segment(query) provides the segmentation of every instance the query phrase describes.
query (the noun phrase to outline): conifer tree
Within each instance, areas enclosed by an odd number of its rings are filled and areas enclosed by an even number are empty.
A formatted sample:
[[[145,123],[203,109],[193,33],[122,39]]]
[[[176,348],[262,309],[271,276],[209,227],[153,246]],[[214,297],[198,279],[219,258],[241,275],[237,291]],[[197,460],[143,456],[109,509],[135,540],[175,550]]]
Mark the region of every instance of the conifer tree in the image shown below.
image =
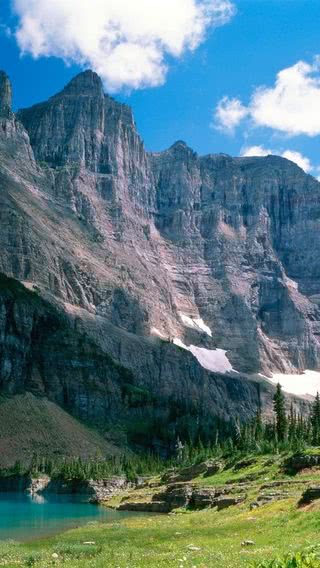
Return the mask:
[[[297,425],[296,414],[293,407],[293,403],[291,403],[288,424],[288,436],[290,444],[291,444],[295,445],[297,436],[296,437]]]
[[[273,399],[273,406],[276,419],[276,430],[277,438],[279,442],[284,442],[286,438],[287,430],[287,419],[285,409],[285,401],[284,397],[280,383],[278,383],[276,388],[276,392]]]
[[[312,443],[315,445],[320,445],[320,399],[319,392],[317,392],[314,403],[313,403],[311,416],[312,438]]]

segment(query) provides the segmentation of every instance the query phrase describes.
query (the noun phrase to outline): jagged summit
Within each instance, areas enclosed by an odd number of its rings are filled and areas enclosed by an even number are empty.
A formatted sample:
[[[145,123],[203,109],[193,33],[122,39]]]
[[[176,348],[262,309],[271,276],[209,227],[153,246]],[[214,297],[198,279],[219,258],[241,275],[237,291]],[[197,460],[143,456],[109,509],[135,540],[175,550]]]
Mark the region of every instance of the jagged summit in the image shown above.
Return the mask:
[[[193,153],[193,150],[185,141],[181,140],[177,140],[169,147],[169,151],[172,150],[177,150],[186,151],[184,150],[190,151],[190,149]]]
[[[80,73],[73,78],[71,80],[64,88],[61,92],[54,96],[71,95],[96,96],[104,96],[104,92],[103,88],[102,81],[98,74],[91,70],[87,70]]]
[[[11,115],[12,101],[12,90],[11,83],[7,74],[2,70],[0,70],[0,117],[8,117]]]
[[[76,163],[81,164],[91,171],[103,173],[110,173],[113,167],[117,168],[115,154],[118,150],[116,146],[124,138],[118,133],[125,129],[130,129],[133,136],[137,136],[133,119],[131,109],[104,94],[102,82],[99,76],[90,69],[77,75],[58,93],[46,101],[26,109],[22,109],[16,114],[27,130],[36,158],[56,168],[68,163]]]
[[[182,147],[187,148],[188,146],[186,142],[182,140],[178,140],[172,144],[171,147],[172,148],[178,147]]]

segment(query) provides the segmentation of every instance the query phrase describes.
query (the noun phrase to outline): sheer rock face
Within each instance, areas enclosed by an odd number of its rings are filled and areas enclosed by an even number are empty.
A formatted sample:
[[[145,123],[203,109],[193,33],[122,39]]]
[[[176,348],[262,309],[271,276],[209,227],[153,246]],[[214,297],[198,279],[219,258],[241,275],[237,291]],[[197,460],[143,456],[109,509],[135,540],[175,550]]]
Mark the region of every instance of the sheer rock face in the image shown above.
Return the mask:
[[[212,330],[214,342],[229,351],[234,368],[248,371],[260,369],[265,370],[315,368],[319,366],[319,294],[320,284],[319,263],[314,261],[318,256],[320,233],[320,184],[290,161],[274,156],[263,158],[232,158],[224,155],[199,157],[182,143],[178,143],[165,152],[151,156],[156,181],[158,214],[156,225],[169,243],[175,259],[175,271],[182,275],[188,273],[188,289],[182,277],[178,279],[180,310],[186,311],[192,297],[202,317]]]
[[[228,378],[203,370],[192,355],[159,338],[181,341],[209,349],[225,349],[234,369],[243,372],[289,371],[320,367],[319,335],[320,267],[320,183],[287,160],[273,156],[262,158],[233,158],[223,155],[198,156],[181,140],[162,153],[147,153],[137,132],[130,109],[104,94],[99,76],[87,70],[75,78],[59,93],[45,102],[0,119],[0,271],[37,290],[45,302],[53,303],[74,327],[88,338],[96,348],[133,373],[135,384],[152,390],[153,396],[166,400],[196,400],[210,412],[225,414],[254,412],[257,396],[256,384],[233,377],[231,393]],[[67,402],[79,414],[83,399],[101,418],[101,402],[92,402],[92,394],[81,390]],[[51,397],[58,397],[60,379],[51,378],[44,388]],[[212,337],[196,326],[190,327],[185,317],[202,320],[212,333]],[[77,370],[70,381],[70,390],[81,384]],[[46,380],[39,371],[39,384]],[[62,353],[71,353],[66,344]]]
[[[104,94],[100,78],[91,71],[86,71],[73,79],[63,90],[48,101],[18,112],[18,118],[22,121],[30,136],[30,141],[38,161],[56,169],[76,165],[81,166],[89,172],[96,174],[95,181],[99,186],[99,191],[108,199],[130,201],[133,207],[146,202],[150,191],[148,162],[140,139],[136,131],[131,109],[125,105],[121,104]]]
[[[12,100],[12,93],[11,84],[9,79],[7,75],[2,71],[0,71],[0,117],[4,117],[8,118],[11,114]]]

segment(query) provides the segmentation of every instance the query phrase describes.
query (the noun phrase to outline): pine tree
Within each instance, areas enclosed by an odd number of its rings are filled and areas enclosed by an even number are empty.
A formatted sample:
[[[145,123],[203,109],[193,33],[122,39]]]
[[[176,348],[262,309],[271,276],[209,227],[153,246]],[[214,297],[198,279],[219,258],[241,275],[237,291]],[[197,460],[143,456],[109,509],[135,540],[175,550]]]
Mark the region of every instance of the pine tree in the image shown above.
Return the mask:
[[[312,443],[315,445],[320,445],[320,399],[319,392],[317,392],[314,403],[313,403],[311,416],[312,438]]]
[[[296,422],[297,422],[296,418],[296,414],[293,407],[293,403],[291,403],[288,424],[288,436],[290,444],[295,444],[296,440],[296,429],[297,431]]]
[[[287,430],[287,419],[285,409],[285,401],[281,386],[278,382],[276,389],[276,392],[273,399],[273,405],[274,411],[276,418],[276,431],[278,442],[284,442],[286,438]]]

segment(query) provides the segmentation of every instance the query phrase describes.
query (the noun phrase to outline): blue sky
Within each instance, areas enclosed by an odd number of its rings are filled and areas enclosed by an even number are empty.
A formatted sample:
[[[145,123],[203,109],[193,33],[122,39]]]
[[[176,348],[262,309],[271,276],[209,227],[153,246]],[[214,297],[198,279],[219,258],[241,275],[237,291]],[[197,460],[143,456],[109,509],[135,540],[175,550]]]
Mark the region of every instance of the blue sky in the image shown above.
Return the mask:
[[[93,51],[90,42],[94,43],[101,32],[98,19],[87,24],[87,15],[79,16],[79,1],[65,0],[70,9],[67,15],[46,12],[48,0],[21,0],[14,2],[0,0],[0,65],[10,76],[13,83],[15,108],[31,105],[47,98],[62,88],[71,77],[83,68],[94,67],[102,74],[106,87],[115,97],[132,105],[138,127],[148,150],[163,150],[180,138],[201,154],[223,152],[234,155],[272,151],[276,153],[297,152],[310,161],[299,162],[315,175],[319,175],[320,97],[320,64],[316,57],[320,52],[320,0],[211,0],[217,13],[210,13],[206,20],[199,18],[206,0],[176,0],[155,2],[156,22],[146,8],[145,0],[129,0],[132,14],[126,15],[126,7],[118,14],[122,36],[121,54],[118,43],[106,52]],[[68,30],[59,31],[67,17],[75,18],[76,28],[70,41]],[[100,0],[90,0],[91,8],[100,3],[99,21],[107,17]],[[194,10],[189,19],[179,19],[183,7]],[[277,89],[275,82],[278,73],[289,68],[290,72],[283,75]],[[119,4],[105,0],[108,9],[120,11]],[[150,39],[156,35],[158,40],[153,45]],[[298,61],[304,61],[304,66],[297,67]],[[133,57],[132,41],[137,51]],[[130,42],[130,58],[126,51]],[[137,29],[137,20],[144,23]],[[172,27],[168,36],[166,26]]]

